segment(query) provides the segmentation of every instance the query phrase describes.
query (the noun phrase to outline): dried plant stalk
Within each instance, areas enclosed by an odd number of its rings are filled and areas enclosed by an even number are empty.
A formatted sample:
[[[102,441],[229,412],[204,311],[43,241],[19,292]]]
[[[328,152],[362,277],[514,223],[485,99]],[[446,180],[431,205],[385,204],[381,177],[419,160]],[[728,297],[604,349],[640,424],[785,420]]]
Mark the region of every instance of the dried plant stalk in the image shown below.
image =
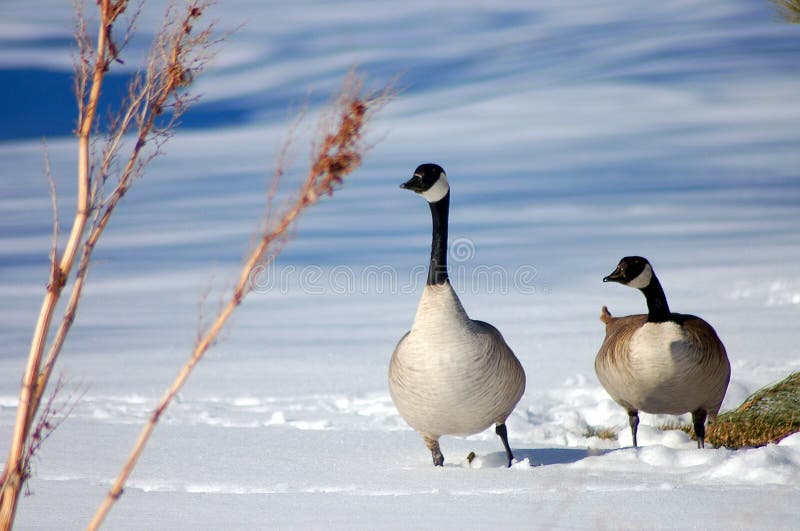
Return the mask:
[[[32,398],[35,393],[42,355],[55,308],[74,262],[76,254],[83,237],[90,210],[89,195],[89,139],[107,64],[107,39],[111,29],[104,23],[110,19],[111,4],[109,0],[102,0],[100,7],[102,23],[98,32],[97,49],[90,90],[80,117],[78,129],[78,192],[76,212],[69,238],[60,261],[53,255],[50,277],[31,343],[28,360],[22,383],[17,415],[8,458],[3,475],[2,490],[0,494],[0,529],[8,530],[13,523],[19,494],[24,477],[23,456],[31,426],[31,418],[35,413],[31,409]]]
[[[142,430],[127,460],[107,495],[88,526],[89,531],[98,529],[114,504],[122,495],[124,486],[162,415],[185,383],[194,368],[214,342],[230,317],[252,288],[250,281],[253,271],[259,263],[277,253],[276,246],[286,238],[289,230],[300,214],[319,200],[320,196],[332,194],[343,179],[360,165],[363,154],[367,148],[363,141],[364,129],[369,119],[389,98],[389,88],[378,94],[361,95],[361,84],[352,72],[346,82],[342,94],[335,104],[335,125],[323,134],[320,144],[315,148],[310,169],[296,196],[283,211],[277,220],[267,219],[264,229],[257,243],[246,258],[230,298],[207,330],[202,333],[189,358],[163,396]],[[272,180],[267,206],[274,195],[284,170],[280,158]]]
[[[145,71],[131,84],[128,97],[119,116],[109,127],[102,159],[99,164],[93,164],[92,141],[97,125],[97,107],[105,76],[129,38],[138,10],[131,17],[123,40],[119,45],[112,40],[112,30],[119,17],[128,7],[128,0],[98,0],[99,28],[94,47],[86,31],[86,25],[78,3],[77,39],[79,54],[75,67],[75,86],[78,103],[77,207],[70,234],[60,260],[54,246],[51,259],[51,273],[31,343],[27,366],[23,377],[15,425],[0,488],[0,530],[10,529],[14,520],[19,494],[26,478],[26,463],[30,458],[24,449],[30,448],[31,430],[54,366],[76,314],[94,248],[112,213],[125,193],[170,136],[177,119],[192,101],[184,90],[209,58],[211,27],[199,30],[192,27],[202,15],[207,4],[196,0],[187,4],[182,16],[173,6],[167,13],[164,26],[156,39]],[[77,259],[78,264],[68,303],[43,364],[42,359],[57,304]],[[133,131],[136,139],[111,194],[102,198],[104,185],[111,175],[113,164],[123,145],[122,138]],[[148,144],[152,145],[148,152],[143,151]]]
[[[176,122],[194,99],[179,91],[186,86],[189,79],[198,74],[209,57],[211,27],[192,32],[193,25],[202,14],[205,5],[196,1],[187,5],[182,17],[175,15],[173,5],[168,8],[165,24],[150,54],[145,72],[135,78],[130,87],[127,102],[108,135],[97,175],[92,181],[93,210],[97,214],[84,242],[73,289],[62,319],[40,373],[33,405],[37,406],[67,335],[71,327],[80,302],[94,248],[107,225],[114,210],[149,162],[160,153],[161,146],[171,135]],[[124,135],[133,129],[137,137],[114,189],[107,197],[101,197],[102,184],[110,178],[112,163],[118,156]],[[163,125],[156,122],[168,106],[172,110]],[[144,153],[143,149],[150,143],[155,145],[150,152]]]

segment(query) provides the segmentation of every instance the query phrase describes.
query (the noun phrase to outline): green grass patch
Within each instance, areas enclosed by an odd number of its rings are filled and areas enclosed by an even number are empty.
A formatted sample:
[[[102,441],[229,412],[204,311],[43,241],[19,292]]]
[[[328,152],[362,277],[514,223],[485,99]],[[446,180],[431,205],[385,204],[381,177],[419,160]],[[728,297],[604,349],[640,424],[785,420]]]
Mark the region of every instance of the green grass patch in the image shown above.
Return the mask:
[[[617,440],[617,430],[610,428],[588,426],[584,434],[585,438],[596,437],[605,440]]]
[[[763,388],[752,394],[736,410],[719,414],[715,422],[707,424],[705,442],[716,447],[724,447],[735,449],[746,447],[758,447],[777,442],[790,435],[800,431],[800,371],[796,371],[781,381]],[[595,436],[607,440],[617,440],[618,429],[601,427],[589,426],[584,434],[587,438]],[[683,431],[695,439],[694,429],[690,423],[673,420],[657,425],[661,431],[674,430]]]
[[[694,431],[692,425],[688,423],[681,422],[677,420],[672,420],[674,421],[669,421],[662,424],[658,425],[658,429],[664,431],[673,430],[682,431],[690,435],[694,440]]]
[[[760,389],[745,400],[736,410],[720,414],[715,422],[707,426],[706,441],[717,447],[723,446],[729,448],[758,447],[777,442],[791,434],[800,431],[800,370],[777,383]]]
[[[788,22],[796,24],[800,24],[800,0],[771,0],[776,6],[782,17]]]

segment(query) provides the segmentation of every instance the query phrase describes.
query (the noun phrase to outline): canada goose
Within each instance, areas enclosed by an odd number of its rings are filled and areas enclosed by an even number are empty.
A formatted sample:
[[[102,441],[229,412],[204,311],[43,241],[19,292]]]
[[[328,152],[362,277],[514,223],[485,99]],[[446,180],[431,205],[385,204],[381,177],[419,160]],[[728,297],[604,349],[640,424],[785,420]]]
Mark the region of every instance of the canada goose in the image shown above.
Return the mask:
[[[466,435],[481,432],[493,423],[505,449],[509,467],[514,457],[508,442],[505,422],[522,396],[525,386],[525,373],[520,363],[497,329],[487,323],[469,319],[449,281],[446,261],[450,189],[445,171],[437,164],[422,164],[416,169],[412,178],[400,186],[422,195],[429,203],[434,227],[428,278],[410,331],[401,338],[392,356],[388,376],[390,395],[403,419],[422,436],[432,455],[434,466],[443,466],[444,459],[438,441],[445,434]]]
[[[646,298],[649,313],[618,318],[613,318],[604,305],[600,318],[606,325],[605,339],[596,357],[595,367],[599,380],[612,398],[628,412],[634,448],[637,444],[638,412],[678,415],[690,412],[699,448],[704,447],[706,416],[713,422],[721,406],[730,379],[730,365],[724,346],[714,330],[707,322],[697,316],[670,312],[664,291],[649,262],[644,257],[630,256],[621,259],[615,271],[604,278],[603,282],[617,282],[640,290]]]

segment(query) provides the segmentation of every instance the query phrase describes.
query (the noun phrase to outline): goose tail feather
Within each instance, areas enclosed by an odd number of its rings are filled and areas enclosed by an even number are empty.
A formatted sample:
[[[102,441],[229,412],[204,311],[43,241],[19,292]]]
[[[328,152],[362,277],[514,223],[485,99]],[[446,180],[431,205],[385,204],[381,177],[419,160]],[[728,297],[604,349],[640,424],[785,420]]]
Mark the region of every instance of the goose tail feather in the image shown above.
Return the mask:
[[[613,317],[610,313],[607,307],[604,305],[601,310],[600,319],[603,323],[607,324],[612,321]]]

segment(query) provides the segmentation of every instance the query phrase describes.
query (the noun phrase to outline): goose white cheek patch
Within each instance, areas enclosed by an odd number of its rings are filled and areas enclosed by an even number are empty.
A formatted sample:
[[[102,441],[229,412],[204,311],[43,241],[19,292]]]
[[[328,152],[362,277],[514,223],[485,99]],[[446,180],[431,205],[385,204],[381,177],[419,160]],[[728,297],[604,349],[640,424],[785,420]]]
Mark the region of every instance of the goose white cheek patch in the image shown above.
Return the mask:
[[[438,201],[445,197],[449,190],[449,184],[445,173],[443,172],[431,188],[421,193],[421,194],[428,202],[433,203]]]
[[[642,272],[638,276],[628,283],[628,286],[639,289],[642,289],[649,285],[652,277],[652,270],[650,264],[646,264],[646,265]]]

